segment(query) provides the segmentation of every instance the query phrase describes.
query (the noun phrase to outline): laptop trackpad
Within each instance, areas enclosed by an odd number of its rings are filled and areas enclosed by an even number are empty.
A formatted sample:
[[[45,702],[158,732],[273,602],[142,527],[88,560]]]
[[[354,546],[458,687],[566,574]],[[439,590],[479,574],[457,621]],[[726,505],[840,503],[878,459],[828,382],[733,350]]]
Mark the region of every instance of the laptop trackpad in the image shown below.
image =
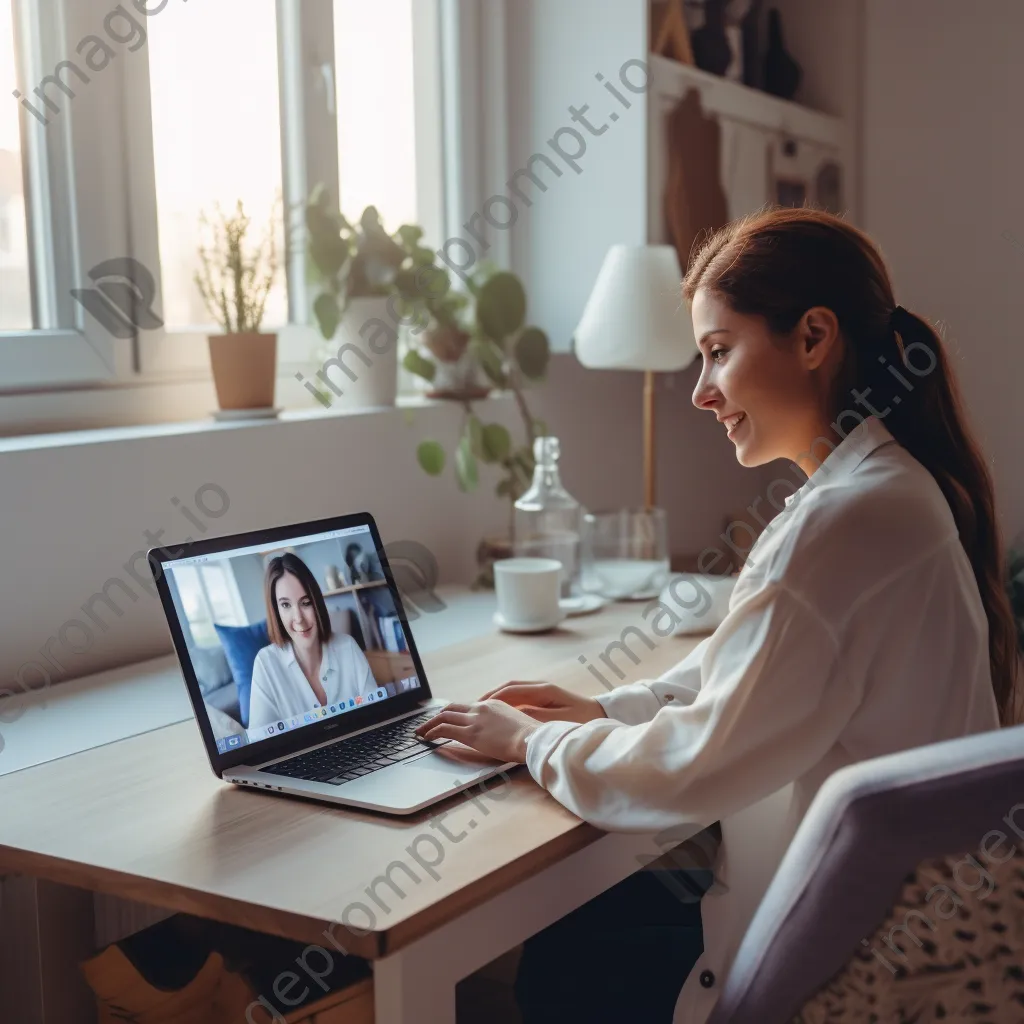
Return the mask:
[[[442,754],[438,749],[424,756],[405,763],[402,767],[413,769],[427,769],[441,772],[454,776],[465,776],[467,771],[499,767],[503,763],[496,759],[479,753],[463,746],[453,743],[444,745]]]

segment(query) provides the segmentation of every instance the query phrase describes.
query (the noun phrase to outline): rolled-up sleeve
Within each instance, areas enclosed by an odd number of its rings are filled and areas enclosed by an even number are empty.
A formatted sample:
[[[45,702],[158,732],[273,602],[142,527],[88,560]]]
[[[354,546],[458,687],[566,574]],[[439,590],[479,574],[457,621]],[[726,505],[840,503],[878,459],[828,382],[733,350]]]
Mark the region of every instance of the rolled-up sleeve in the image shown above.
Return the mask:
[[[681,680],[697,670],[700,681],[690,675],[693,701],[663,703],[648,721],[637,723],[601,718],[584,723],[550,722],[539,726],[529,737],[525,760],[534,779],[562,804],[593,825],[611,831],[656,831],[689,822],[705,823],[749,805],[797,778],[826,755],[857,706],[859,695],[843,683],[838,643],[832,630],[815,611],[782,585],[774,582],[734,607],[716,631],[693,652],[698,669],[686,658],[679,666]],[[616,711],[640,713],[641,694],[629,686],[631,703],[611,702]],[[605,705],[614,693],[600,699]]]
[[[599,695],[595,698],[603,707],[608,718],[628,724],[639,724],[650,721],[665,704],[675,701],[682,705],[691,704],[700,690],[701,661],[710,637],[700,642],[687,656],[657,679],[640,681],[616,688],[608,693]]]

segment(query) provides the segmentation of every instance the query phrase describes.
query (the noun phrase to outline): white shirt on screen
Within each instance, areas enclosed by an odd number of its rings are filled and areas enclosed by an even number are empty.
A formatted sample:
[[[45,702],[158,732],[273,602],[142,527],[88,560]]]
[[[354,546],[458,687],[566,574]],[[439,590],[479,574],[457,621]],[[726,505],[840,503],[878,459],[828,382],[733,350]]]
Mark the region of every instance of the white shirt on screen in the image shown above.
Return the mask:
[[[609,717],[581,724],[557,721],[542,724],[529,736],[526,759],[532,777],[576,815],[604,830],[641,833],[722,820],[722,845],[714,872],[719,883],[701,901],[705,949],[683,986],[674,1017],[676,1024],[703,1023],[713,1006],[742,936],[797,826],[824,779],[845,765],[901,750],[1000,727],[991,679],[987,621],[973,573],[947,503],[930,473],[896,442],[881,420],[872,415],[853,429],[787,503],[756,542],[730,596],[728,613],[715,632],[661,678],[625,685],[597,697]],[[637,624],[649,636],[658,620],[652,606],[650,622],[638,609]],[[634,638],[629,647],[642,662],[645,648]],[[672,643],[664,631],[653,635],[657,644]]]
[[[273,643],[259,651],[254,664],[250,702],[249,729],[258,729],[281,720],[309,712],[320,704],[295,656],[291,642],[282,648]],[[366,658],[356,641],[348,634],[334,633],[322,651],[319,678],[327,697],[327,705],[347,703],[349,699],[374,691],[378,686]]]

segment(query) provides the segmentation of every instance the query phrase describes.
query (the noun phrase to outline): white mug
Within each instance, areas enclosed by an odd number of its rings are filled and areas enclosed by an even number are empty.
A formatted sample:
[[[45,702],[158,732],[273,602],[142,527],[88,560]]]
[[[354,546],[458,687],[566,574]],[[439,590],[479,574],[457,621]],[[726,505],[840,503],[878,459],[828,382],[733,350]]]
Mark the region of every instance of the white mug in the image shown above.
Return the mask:
[[[554,628],[566,615],[560,605],[562,563],[556,559],[533,557],[514,557],[493,562],[498,613],[503,625],[514,630],[541,630]]]

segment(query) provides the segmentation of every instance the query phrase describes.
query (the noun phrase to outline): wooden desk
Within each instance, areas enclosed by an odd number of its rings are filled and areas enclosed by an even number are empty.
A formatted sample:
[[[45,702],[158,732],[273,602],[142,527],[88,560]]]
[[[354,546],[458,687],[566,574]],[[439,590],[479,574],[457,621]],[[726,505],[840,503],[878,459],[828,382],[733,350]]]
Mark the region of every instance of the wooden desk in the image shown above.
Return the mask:
[[[220,783],[211,773],[194,722],[184,722],[0,778],[0,873],[19,873],[238,924],[336,950],[330,940],[374,962],[377,1024],[455,1024],[455,982],[639,868],[638,858],[661,853],[651,836],[607,834],[580,821],[540,789],[522,766],[509,773],[509,783],[490,782],[491,795],[461,794],[409,818],[396,818],[244,790]],[[657,676],[689,652],[697,639],[653,637],[641,615],[645,604],[616,604],[594,615],[567,620],[559,630],[539,637],[513,637],[496,632],[424,655],[425,667],[436,695],[467,701],[506,679],[547,679],[591,695],[603,689],[577,658],[594,661],[631,626],[657,645],[652,651],[636,633],[626,638],[638,661],[636,665],[619,650],[613,657],[627,681]]]

